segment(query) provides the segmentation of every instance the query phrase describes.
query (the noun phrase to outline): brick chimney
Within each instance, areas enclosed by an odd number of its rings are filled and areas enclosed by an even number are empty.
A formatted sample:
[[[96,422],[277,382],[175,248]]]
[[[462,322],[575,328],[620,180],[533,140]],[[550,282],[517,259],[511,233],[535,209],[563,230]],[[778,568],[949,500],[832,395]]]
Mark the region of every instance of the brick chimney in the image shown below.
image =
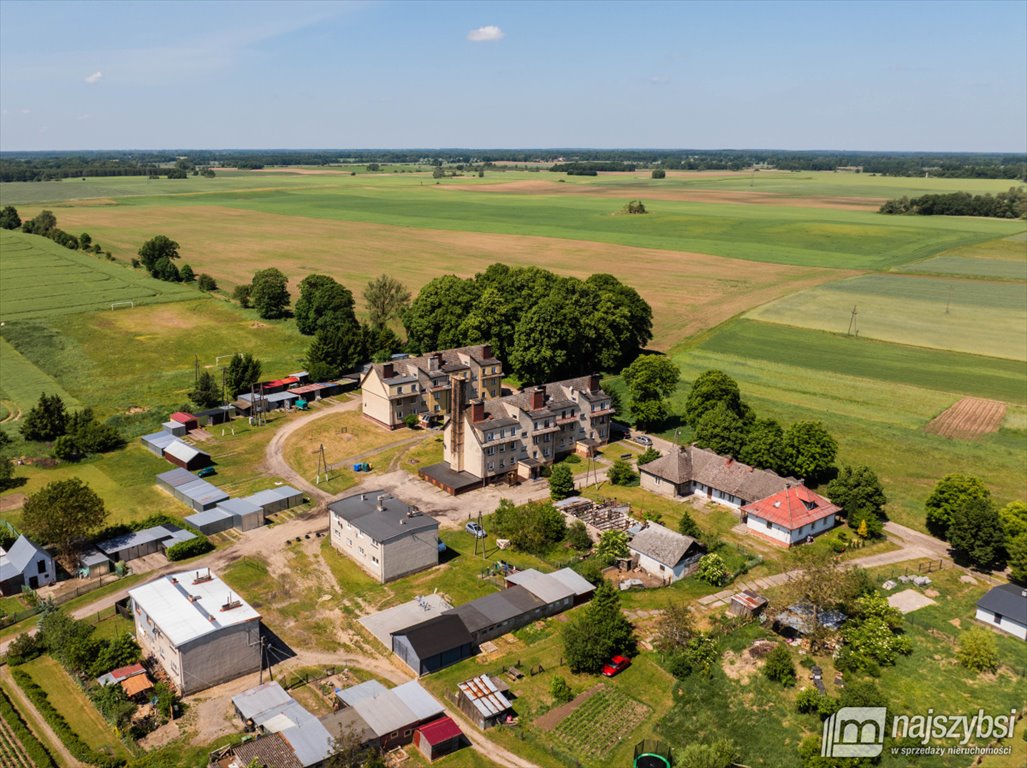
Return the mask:
[[[477,399],[471,402],[471,423],[477,423],[483,421],[485,418],[485,410],[484,401],[480,399]]]
[[[395,372],[394,364],[390,362],[388,363],[384,363],[382,369],[382,377],[385,379],[391,378],[394,376]]]
[[[490,344],[483,344],[482,347],[482,359],[487,360],[493,358],[493,351]]]
[[[594,373],[589,376],[589,391],[593,393],[599,391],[600,387],[600,374]]]
[[[541,386],[538,386],[533,388],[531,392],[530,407],[531,410],[537,410],[543,408],[545,404],[545,388]]]
[[[433,372],[439,370],[441,363],[442,357],[441,353],[434,353],[429,356],[428,361],[428,368],[430,372]]]

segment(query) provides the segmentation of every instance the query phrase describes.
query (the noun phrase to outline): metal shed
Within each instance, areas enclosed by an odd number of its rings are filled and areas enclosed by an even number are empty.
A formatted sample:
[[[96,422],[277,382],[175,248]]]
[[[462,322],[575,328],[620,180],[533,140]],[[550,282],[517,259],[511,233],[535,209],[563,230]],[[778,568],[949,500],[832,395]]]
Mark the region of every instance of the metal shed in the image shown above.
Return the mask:
[[[231,420],[235,415],[235,406],[231,404],[198,411],[195,415],[200,426],[207,426],[223,424]]]
[[[413,743],[429,762],[462,748],[464,741],[464,737],[462,732],[455,722],[447,715],[420,726],[415,730]]]
[[[176,421],[169,421],[162,424],[163,431],[168,433],[177,437],[187,435],[187,429],[185,425]]]
[[[218,504],[215,511],[220,511],[230,516],[233,526],[241,531],[247,531],[261,527],[264,523],[264,511],[262,507],[242,499],[228,499]]]
[[[145,448],[158,457],[163,457],[165,448],[173,442],[178,442],[176,436],[166,431],[143,435],[140,439]]]
[[[192,430],[198,428],[198,423],[195,416],[192,414],[184,412],[175,412],[169,415],[169,420],[181,423],[185,426],[187,430]]]
[[[183,442],[174,437],[170,443],[164,447],[163,457],[171,463],[189,470],[194,470],[209,466],[213,463],[209,454]]]
[[[262,508],[265,514],[269,514],[285,510],[303,503],[303,496],[302,492],[288,485],[284,485],[256,493],[242,500]]]
[[[482,675],[463,682],[458,685],[457,703],[460,710],[465,714],[482,730],[501,724],[510,713],[512,705],[505,695],[503,688],[487,675]]]
[[[101,552],[94,548],[90,548],[79,555],[79,576],[83,578],[87,578],[108,573],[110,572],[112,563],[110,559]]]
[[[160,551],[171,545],[195,538],[195,534],[191,532],[170,524],[156,526],[109,539],[98,544],[97,548],[112,561],[127,561]]]
[[[185,518],[185,522],[198,530],[205,535],[210,535],[227,530],[233,527],[233,516],[229,513],[217,507],[216,508],[198,512]]]
[[[173,491],[175,498],[190,506],[197,512],[211,509],[219,503],[228,499],[228,494],[206,481],[192,476],[193,481],[176,487]]]

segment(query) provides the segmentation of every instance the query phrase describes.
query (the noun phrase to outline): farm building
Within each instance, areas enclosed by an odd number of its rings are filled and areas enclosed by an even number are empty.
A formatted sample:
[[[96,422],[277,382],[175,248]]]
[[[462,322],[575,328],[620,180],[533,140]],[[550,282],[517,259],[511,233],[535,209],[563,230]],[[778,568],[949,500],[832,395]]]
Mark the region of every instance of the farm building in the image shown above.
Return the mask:
[[[93,547],[86,550],[79,555],[79,569],[78,574],[80,578],[88,578],[108,573],[110,572],[112,564],[111,559]]]
[[[776,544],[789,547],[826,532],[835,526],[836,516],[841,510],[828,499],[801,485],[794,485],[786,488],[772,495],[741,507],[741,513],[748,532]]]
[[[265,515],[286,510],[303,503],[303,496],[302,492],[288,485],[284,485],[258,492],[242,499],[263,509]]]
[[[7,551],[0,548],[0,594],[7,596],[19,594],[23,587],[34,589],[54,583],[57,579],[53,558],[44,550],[38,547],[21,534]]]
[[[184,518],[185,522],[207,536],[228,530],[234,526],[232,514],[219,507],[199,512]]]
[[[201,427],[217,425],[223,424],[229,422],[235,415],[235,409],[234,405],[229,404],[199,411],[195,415],[198,422]]]
[[[243,499],[229,499],[218,504],[216,509],[231,515],[232,527],[242,531],[247,531],[264,526],[264,510],[258,505]]]
[[[501,591],[480,597],[452,609],[445,613],[458,616],[463,622],[476,645],[506,634],[550,614],[547,610],[548,604],[522,586],[516,585]],[[565,597],[562,602],[566,607],[570,606],[570,597]]]
[[[1027,589],[1008,583],[996,586],[979,599],[976,605],[976,619],[990,626],[1017,637],[1022,640],[1027,640]]]
[[[165,524],[126,534],[112,538],[98,544],[97,548],[112,561],[116,562],[120,561],[125,562],[164,550],[178,543],[196,538],[195,534],[171,524]]]
[[[300,397],[291,391],[280,391],[270,394],[261,395],[246,393],[240,395],[240,399],[249,403],[263,412],[278,409],[284,409],[290,407]]]
[[[392,633],[392,651],[418,675],[425,675],[474,655],[474,643],[467,627],[459,616],[448,612]]]
[[[694,538],[680,534],[656,523],[649,522],[628,542],[628,548],[640,569],[667,583],[673,583],[692,573],[698,565],[699,560],[705,552],[705,547]]]
[[[483,730],[503,723],[512,713],[512,706],[505,694],[509,689],[506,685],[487,675],[481,675],[469,680],[459,683],[456,702],[459,709],[479,728]]]
[[[731,615],[741,617],[750,618],[758,616],[768,604],[768,600],[764,597],[750,590],[745,590],[733,595],[728,606],[728,611]]]
[[[145,448],[159,458],[163,458],[165,448],[171,444],[178,441],[177,437],[169,431],[162,431],[160,432],[143,435],[140,439]],[[183,425],[173,422],[180,427]]]
[[[464,736],[458,725],[447,715],[420,726],[414,731],[413,744],[427,760],[432,761],[438,758],[456,751],[464,745]]]
[[[564,568],[552,573],[542,573],[534,569],[521,570],[507,575],[505,579],[507,587],[522,586],[549,606],[562,610],[578,605],[589,600],[594,593],[595,587],[571,568]]]
[[[374,679],[335,692],[344,709],[349,708],[355,711],[375,735],[376,745],[384,751],[410,743],[413,739],[414,730],[420,725],[434,720],[444,714],[444,708],[415,680],[389,689]]]
[[[658,494],[675,498],[693,495],[733,507],[739,507],[771,495],[799,482],[792,478],[782,478],[772,471],[756,469],[731,458],[692,445],[683,446],[639,468],[642,488]]]
[[[206,481],[199,478],[184,468],[180,468],[156,475],[156,484],[171,493],[175,498],[191,507],[198,512],[213,508],[219,503],[229,498],[228,494]]]
[[[398,499],[379,490],[354,495],[328,504],[332,545],[382,583],[437,565],[439,549],[438,522]]]
[[[162,430],[165,432],[178,437],[185,436],[188,431],[185,424],[175,421],[168,421],[162,424]]]
[[[219,579],[208,572],[195,571],[167,575],[130,590],[136,637],[144,651],[156,659],[182,694],[186,695],[259,670],[262,665],[260,637],[260,615]]]
[[[187,431],[191,431],[198,428],[198,422],[196,418],[193,414],[184,412],[175,412],[169,415],[169,421],[177,422],[185,426]]]
[[[209,454],[179,440],[175,440],[164,447],[163,458],[175,465],[191,471],[211,466],[213,462]]]

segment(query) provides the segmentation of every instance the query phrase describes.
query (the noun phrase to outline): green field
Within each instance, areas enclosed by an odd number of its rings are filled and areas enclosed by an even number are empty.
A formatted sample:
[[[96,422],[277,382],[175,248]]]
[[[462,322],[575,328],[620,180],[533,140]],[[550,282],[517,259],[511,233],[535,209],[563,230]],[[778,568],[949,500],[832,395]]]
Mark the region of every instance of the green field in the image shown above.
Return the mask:
[[[799,292],[767,304],[747,313],[746,317],[761,321],[843,334],[854,324],[860,338],[869,338],[909,345],[1023,361],[1027,360],[1027,285],[1022,283],[875,274],[840,281]]]
[[[112,303],[131,301],[138,305],[195,298],[196,292],[193,287],[151,279],[142,271],[108,261],[101,256],[70,250],[40,236],[5,231],[0,234],[0,320],[7,321],[36,318],[98,310],[110,310]]]
[[[1000,238],[950,250],[924,261],[905,265],[901,271],[927,273],[948,274],[962,276],[1027,281],[1027,233],[1021,233],[1016,235]]]

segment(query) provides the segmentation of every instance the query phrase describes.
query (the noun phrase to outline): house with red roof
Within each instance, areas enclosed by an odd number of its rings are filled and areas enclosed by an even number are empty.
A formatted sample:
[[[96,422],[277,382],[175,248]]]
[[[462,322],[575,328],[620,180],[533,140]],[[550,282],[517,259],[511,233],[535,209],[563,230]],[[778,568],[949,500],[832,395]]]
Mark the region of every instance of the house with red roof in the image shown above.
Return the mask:
[[[749,532],[778,545],[789,547],[834,528],[840,508],[829,500],[799,483],[740,508],[742,516]]]

